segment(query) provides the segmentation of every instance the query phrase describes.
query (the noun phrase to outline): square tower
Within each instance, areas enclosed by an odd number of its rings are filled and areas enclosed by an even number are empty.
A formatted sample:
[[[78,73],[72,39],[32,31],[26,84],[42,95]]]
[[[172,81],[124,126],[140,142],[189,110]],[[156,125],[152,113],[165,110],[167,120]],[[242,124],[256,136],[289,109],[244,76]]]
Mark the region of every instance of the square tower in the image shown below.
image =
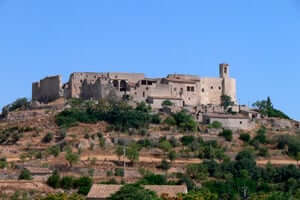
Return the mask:
[[[228,78],[229,76],[229,64],[223,63],[219,65],[220,71],[220,78]]]

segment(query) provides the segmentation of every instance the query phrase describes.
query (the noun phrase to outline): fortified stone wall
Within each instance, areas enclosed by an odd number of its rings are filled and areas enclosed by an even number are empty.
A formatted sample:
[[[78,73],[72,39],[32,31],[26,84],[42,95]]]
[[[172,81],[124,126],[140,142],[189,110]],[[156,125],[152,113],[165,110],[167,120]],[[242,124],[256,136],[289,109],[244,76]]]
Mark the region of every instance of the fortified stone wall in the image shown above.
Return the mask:
[[[200,77],[196,75],[170,74],[165,78],[156,78],[158,79],[145,78],[144,74],[140,73],[95,73],[85,72],[73,73],[70,75],[69,82],[62,86],[61,80],[61,76],[48,77],[38,82],[32,84],[32,96],[33,100],[37,100],[43,102],[47,102],[55,99],[61,96],[68,98],[97,99],[105,98],[114,92],[115,96],[121,97],[124,95],[130,95],[136,102],[146,101],[148,97],[152,97],[155,99],[180,99],[182,104],[187,106],[208,105],[210,104],[217,105],[221,104],[221,96],[226,95],[231,96],[232,100],[236,103],[236,80],[229,77],[229,65],[225,64],[220,64],[220,78],[212,78]],[[158,103],[160,100],[156,100]]]
[[[32,99],[35,100],[43,102],[49,102],[59,98],[59,97],[63,96],[63,94],[61,76],[50,76],[52,77],[47,77],[38,82],[33,83],[32,88]]]

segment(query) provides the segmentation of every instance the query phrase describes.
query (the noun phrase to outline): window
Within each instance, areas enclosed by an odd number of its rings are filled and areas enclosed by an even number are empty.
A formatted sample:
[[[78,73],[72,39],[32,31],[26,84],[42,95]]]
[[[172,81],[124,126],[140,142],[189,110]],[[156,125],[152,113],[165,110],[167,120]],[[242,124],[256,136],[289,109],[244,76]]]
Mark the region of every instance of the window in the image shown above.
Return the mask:
[[[223,87],[219,86],[219,90],[223,89],[221,88]]]
[[[203,87],[202,90],[203,94],[205,91],[205,89]]]
[[[194,92],[195,88],[193,87],[191,87],[191,91]]]
[[[147,83],[147,81],[146,80],[142,80],[141,83],[142,85],[146,85]]]
[[[227,67],[224,68],[224,73],[227,74]]]
[[[145,97],[145,92],[143,92],[143,97]]]
[[[242,120],[241,122],[240,120],[240,124],[243,124]]]
[[[190,87],[188,85],[187,87],[187,91],[190,91]]]
[[[214,89],[213,85],[212,87],[211,85],[211,89]]]
[[[178,88],[174,88],[174,91],[178,90],[176,89]]]

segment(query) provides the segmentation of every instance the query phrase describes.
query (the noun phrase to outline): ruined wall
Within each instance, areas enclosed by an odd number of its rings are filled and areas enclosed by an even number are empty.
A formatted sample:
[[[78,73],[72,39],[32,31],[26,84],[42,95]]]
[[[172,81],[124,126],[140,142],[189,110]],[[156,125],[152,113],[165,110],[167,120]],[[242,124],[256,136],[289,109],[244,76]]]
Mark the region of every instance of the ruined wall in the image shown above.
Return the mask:
[[[38,101],[46,103],[57,99],[63,96],[63,94],[61,76],[50,76],[52,77],[47,77],[43,79],[38,82],[33,83],[32,88],[32,99]]]
[[[108,78],[112,79],[113,80],[126,80],[130,82],[136,83],[140,80],[144,79],[145,77],[143,73],[123,73],[113,72],[111,73],[112,72],[108,73]]]

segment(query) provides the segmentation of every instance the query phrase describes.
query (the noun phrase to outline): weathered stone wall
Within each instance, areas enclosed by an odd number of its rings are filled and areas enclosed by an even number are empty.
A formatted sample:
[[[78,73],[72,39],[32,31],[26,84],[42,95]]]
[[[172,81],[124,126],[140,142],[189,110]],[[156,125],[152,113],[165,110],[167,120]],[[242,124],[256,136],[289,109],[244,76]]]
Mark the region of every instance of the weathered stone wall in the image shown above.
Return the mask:
[[[200,100],[200,104],[217,104],[215,105],[221,104],[221,97],[223,93],[223,88],[222,84],[223,80],[222,78],[202,78],[200,79],[199,88]]]
[[[122,97],[124,94],[129,95],[137,102],[146,101],[148,97],[171,98],[179,98],[183,101],[183,105],[192,106],[214,104],[212,105],[217,105],[221,104],[221,96],[226,95],[231,96],[232,100],[236,103],[236,80],[229,77],[229,66],[226,64],[220,64],[220,78],[201,78],[195,75],[171,74],[165,78],[153,79],[145,78],[144,74],[140,73],[88,73],[84,72],[74,73],[70,74],[69,82],[62,86],[60,76],[48,77],[32,85],[32,94],[33,100],[37,100],[45,102],[52,100],[61,96],[68,98],[97,99],[108,97],[111,92],[115,93],[118,97]]]
[[[44,102],[46,103],[57,99],[63,95],[62,85],[61,76],[50,76],[52,77],[47,77],[43,79],[38,82],[33,83],[32,88],[32,99],[37,101]]]
[[[221,123],[222,123],[222,127],[229,129],[236,130],[240,129],[241,130],[249,130],[255,128],[255,123],[252,121],[248,119],[244,118],[239,118],[241,119],[235,118],[209,118],[210,119],[210,123],[214,123],[212,122],[217,121]],[[204,120],[207,119],[205,116],[204,119]]]

